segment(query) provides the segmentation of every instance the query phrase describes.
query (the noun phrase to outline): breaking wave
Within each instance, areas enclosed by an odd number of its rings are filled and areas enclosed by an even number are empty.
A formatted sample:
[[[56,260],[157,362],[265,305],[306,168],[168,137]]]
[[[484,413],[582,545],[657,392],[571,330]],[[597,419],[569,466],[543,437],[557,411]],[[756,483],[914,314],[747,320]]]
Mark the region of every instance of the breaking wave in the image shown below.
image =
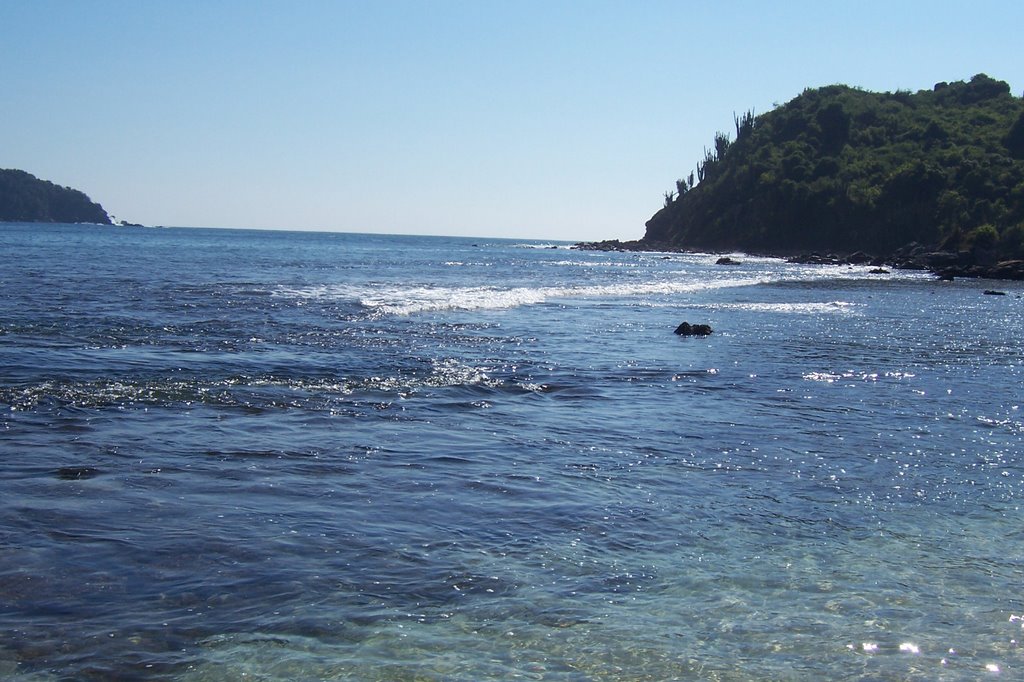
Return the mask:
[[[380,285],[376,286],[324,285],[300,289],[280,289],[278,295],[306,299],[355,300],[362,306],[379,314],[402,316],[435,311],[504,309],[545,303],[553,300],[576,299],[624,298],[692,293],[718,288],[752,286],[764,282],[763,278],[754,277],[698,281],[653,281],[626,283],[537,287],[453,286],[404,286]]]
[[[690,307],[714,310],[739,310],[751,312],[758,312],[784,314],[826,315],[831,314],[859,314],[865,305],[842,301],[829,301],[827,302],[778,303],[753,302],[745,303],[724,303],[695,305]]]
[[[508,286],[480,285],[464,286],[442,283],[393,283],[381,282],[324,284],[301,287],[279,287],[274,294],[286,298],[332,302],[348,302],[370,312],[374,316],[407,316],[419,313],[506,309],[570,299],[612,299],[656,297],[695,293],[721,289],[791,282],[862,279],[866,277],[864,268],[810,267],[793,266],[780,273],[777,269],[765,269],[760,263],[750,262],[751,270],[700,276],[686,270],[662,270],[652,277],[637,276],[606,283],[572,283],[544,286]],[[759,305],[765,312],[820,313],[853,312],[853,305],[842,301],[784,304],[734,303],[729,305],[754,311]],[[641,267],[636,262],[572,261],[559,260],[549,263],[562,267],[570,265],[588,269],[611,267],[616,269]],[[448,261],[447,265],[462,265],[462,261]],[[649,300],[645,304],[656,305],[661,302]],[[908,273],[899,277],[912,277]]]

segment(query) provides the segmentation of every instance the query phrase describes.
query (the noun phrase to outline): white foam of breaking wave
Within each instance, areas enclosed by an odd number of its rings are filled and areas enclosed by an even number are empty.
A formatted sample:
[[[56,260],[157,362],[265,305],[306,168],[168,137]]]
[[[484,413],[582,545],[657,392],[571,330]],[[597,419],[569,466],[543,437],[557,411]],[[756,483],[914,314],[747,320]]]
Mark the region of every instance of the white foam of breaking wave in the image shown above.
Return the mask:
[[[354,296],[352,287],[345,285],[312,285],[301,287],[295,287],[279,286],[272,295],[288,298],[316,300],[319,299],[342,299]]]
[[[538,264],[548,267],[567,267],[590,268],[638,268],[643,266],[642,262],[634,261],[615,261],[611,260],[595,261],[563,260],[557,261],[542,261]]]
[[[514,248],[537,249],[559,249],[568,250],[572,248],[572,244],[568,243],[555,243],[519,243],[514,245]]]
[[[704,304],[693,305],[688,307],[716,310],[739,310],[751,312],[763,312],[787,314],[811,314],[815,315],[832,314],[848,314],[857,313],[864,305],[850,302],[838,301],[823,302],[781,303],[747,302]]]
[[[773,282],[830,279],[858,279],[864,276],[857,270],[818,267],[814,269],[793,268],[780,275],[761,273],[738,274],[731,277],[709,277],[697,280],[681,271],[676,279],[633,281],[621,281],[607,284],[528,287],[413,285],[379,283],[328,285],[317,285],[301,288],[280,288],[275,295],[303,299],[348,300],[381,315],[407,316],[419,313],[461,310],[492,310],[539,304],[559,299],[576,298],[623,298],[693,293],[708,290],[751,286]],[[756,304],[733,304],[766,311],[804,313],[853,312],[852,304],[835,301],[819,303]]]
[[[416,287],[380,287],[359,296],[359,303],[384,315],[409,315],[419,313],[452,310],[473,310],[502,309],[544,303],[554,299],[577,298],[619,298],[637,296],[688,293],[727,287],[751,286],[763,280],[749,278],[692,282],[642,282],[584,286],[519,287],[507,288],[485,286],[467,287],[420,286]]]
[[[382,288],[359,297],[359,302],[364,306],[385,315],[408,315],[417,313],[450,310],[472,310],[509,308],[544,302],[547,299],[543,289],[524,287],[506,289],[491,287],[414,287],[404,288]]]

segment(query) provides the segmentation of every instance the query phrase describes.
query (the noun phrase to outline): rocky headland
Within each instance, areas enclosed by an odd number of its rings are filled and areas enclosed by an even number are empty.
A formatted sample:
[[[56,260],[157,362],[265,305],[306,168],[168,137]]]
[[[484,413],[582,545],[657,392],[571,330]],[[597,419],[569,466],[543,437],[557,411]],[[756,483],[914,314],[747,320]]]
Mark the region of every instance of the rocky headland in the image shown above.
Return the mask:
[[[664,205],[647,222],[644,237],[634,241],[614,240],[577,245],[586,249],[671,252],[744,253],[787,258],[798,263],[849,264],[929,270],[944,278],[961,277],[1024,279],[1024,98],[1012,96],[1009,85],[980,73],[966,82],[939,83],[929,90],[874,93],[841,85],[806,90],[788,103],[757,117],[751,112],[735,117],[735,137],[719,132],[703,160],[664,197]]]
[[[94,202],[84,193],[70,187],[61,186],[39,178],[23,170],[11,169],[0,169],[0,222],[35,222],[111,224],[111,218],[99,203]]]

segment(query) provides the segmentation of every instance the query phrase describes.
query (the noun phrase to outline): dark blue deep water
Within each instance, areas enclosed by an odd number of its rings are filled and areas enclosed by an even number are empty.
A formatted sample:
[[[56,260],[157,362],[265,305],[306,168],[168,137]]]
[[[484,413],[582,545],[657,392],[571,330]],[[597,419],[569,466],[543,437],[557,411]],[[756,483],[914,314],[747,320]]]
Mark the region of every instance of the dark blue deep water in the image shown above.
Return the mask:
[[[740,257],[741,266],[715,266],[715,256],[596,253],[500,240],[216,230],[0,225],[0,678],[11,680],[820,680],[964,680],[1024,677],[1024,413],[1024,321],[1021,283],[937,282],[923,273],[870,274],[867,268],[792,266],[775,260]],[[712,324],[712,337],[682,339],[671,332],[683,320]]]

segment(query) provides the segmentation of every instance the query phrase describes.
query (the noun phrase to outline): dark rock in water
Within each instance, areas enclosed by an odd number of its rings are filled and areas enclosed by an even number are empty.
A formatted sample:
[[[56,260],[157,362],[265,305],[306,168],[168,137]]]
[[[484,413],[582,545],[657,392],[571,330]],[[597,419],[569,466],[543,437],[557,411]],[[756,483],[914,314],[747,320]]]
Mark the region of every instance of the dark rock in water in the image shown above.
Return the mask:
[[[99,474],[99,469],[92,467],[62,467],[56,471],[56,476],[62,480],[79,480],[93,478]]]
[[[674,333],[683,336],[706,336],[712,334],[712,328],[706,324],[696,324],[692,325],[687,322],[683,322],[675,329]]]
[[[742,263],[739,261],[737,261],[727,256],[719,258],[716,262],[717,265],[739,265]]]
[[[614,239],[597,242],[580,242],[571,247],[578,250],[607,251],[652,252],[673,253],[687,253],[687,250],[664,242],[642,240],[622,241]]]
[[[628,250],[627,243],[616,239],[606,240],[596,242],[581,242],[576,244],[573,248],[581,250],[602,251],[623,251]]]
[[[918,256],[917,259],[926,266],[933,269],[941,269],[960,266],[964,265],[968,258],[958,252],[940,251],[935,251]]]
[[[999,279],[1024,280],[1024,260],[1010,260],[1006,261],[1002,261],[990,267],[986,273],[987,277]]]
[[[1024,260],[1012,260],[1008,261],[1002,261],[993,265],[986,265],[974,263],[960,264],[937,268],[928,266],[943,279],[951,279],[955,277],[962,277],[1013,280],[1024,280]]]
[[[983,293],[984,295],[1001,296],[1005,296],[1006,292],[995,290],[984,290]]]
[[[793,264],[814,265],[839,265],[843,264],[843,260],[832,254],[824,255],[816,253],[811,253],[791,257],[786,261]]]
[[[869,274],[889,274],[889,270],[879,267],[878,268],[874,268],[869,271]]]

